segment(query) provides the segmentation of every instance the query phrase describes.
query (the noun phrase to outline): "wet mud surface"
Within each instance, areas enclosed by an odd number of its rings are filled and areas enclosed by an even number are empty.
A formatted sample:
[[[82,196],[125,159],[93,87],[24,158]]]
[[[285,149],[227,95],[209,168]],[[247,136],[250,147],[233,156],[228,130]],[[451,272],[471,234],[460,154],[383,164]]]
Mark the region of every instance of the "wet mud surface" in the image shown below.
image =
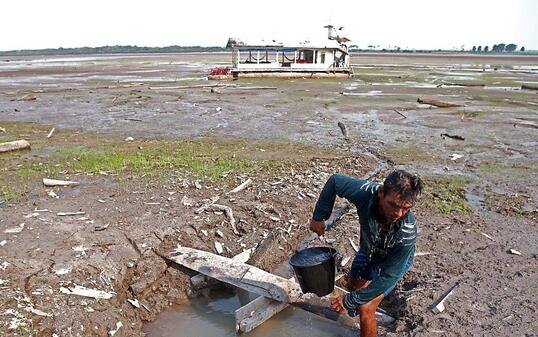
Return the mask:
[[[189,175],[172,170],[160,180],[121,179],[120,175],[90,174],[58,169],[55,178],[81,181],[77,187],[52,189],[59,198],[51,197],[36,175],[19,198],[0,197],[0,331],[5,335],[62,336],[105,336],[118,329],[116,336],[144,336],[143,322],[154,321],[161,311],[194,295],[190,288],[189,271],[171,267],[160,256],[178,243],[215,252],[214,240],[222,241],[226,257],[256,245],[269,232],[277,237],[268,253],[256,265],[270,271],[288,258],[299,241],[308,234],[306,224],[319,191],[330,174],[340,172],[361,177],[381,166],[383,170],[374,178],[380,181],[391,168],[403,167],[424,177],[428,188],[415,208],[420,230],[414,266],[382,306],[399,321],[392,329],[381,331],[386,336],[442,336],[538,335],[536,326],[538,183],[536,178],[538,130],[538,92],[521,88],[522,84],[538,84],[538,57],[488,57],[441,55],[389,55],[362,54],[352,57],[356,77],[348,80],[277,79],[252,79],[229,82],[211,82],[204,79],[208,68],[228,63],[227,54],[197,54],[189,55],[138,55],[27,59],[16,58],[0,61],[0,110],[1,142],[21,138],[43,140],[52,126],[67,143],[112,144],[132,136],[140,147],[167,139],[245,139],[261,143],[257,152],[248,154],[256,161],[275,155],[264,142],[277,141],[309,147],[308,164],[252,177],[254,182],[237,197],[224,192],[251,176],[245,175],[226,182],[219,180],[197,182]],[[17,178],[29,162],[45,161],[61,147],[44,145],[29,152],[0,155],[4,176]],[[349,239],[359,242],[356,214],[350,211],[326,236],[344,257],[354,255]],[[241,236],[233,233],[224,214],[212,211],[197,215],[194,210],[218,194],[220,203],[233,207]],[[60,288],[76,285],[114,293],[111,299],[92,299],[61,293]],[[429,308],[446,290],[458,283],[441,314],[434,314]],[[439,108],[416,103],[419,96],[465,105],[457,108]],[[228,84],[233,86],[209,88],[183,88],[205,84]],[[56,213],[84,211],[83,215],[63,217]],[[137,308],[126,300],[135,299],[146,306]],[[336,123],[346,125],[347,141]],[[338,275],[346,272],[351,265],[339,266]],[[29,121],[35,130],[18,126]],[[509,253],[513,248],[522,255]],[[109,225],[96,232],[95,227]]]

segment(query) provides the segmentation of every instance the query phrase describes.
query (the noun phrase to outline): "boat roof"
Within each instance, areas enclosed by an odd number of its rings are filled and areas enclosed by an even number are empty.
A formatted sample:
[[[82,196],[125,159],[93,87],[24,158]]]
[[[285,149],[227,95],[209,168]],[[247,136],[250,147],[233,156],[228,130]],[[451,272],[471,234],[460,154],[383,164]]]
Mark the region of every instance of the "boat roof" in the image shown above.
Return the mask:
[[[242,41],[238,39],[234,39],[235,44],[230,47],[234,48],[238,48],[242,50],[247,49],[253,50],[258,49],[269,49],[290,50],[290,51],[298,49],[336,49],[348,54],[346,45],[342,45],[335,40],[314,41],[292,42],[285,43],[283,42],[278,42],[274,40],[266,41],[267,40],[251,41]]]

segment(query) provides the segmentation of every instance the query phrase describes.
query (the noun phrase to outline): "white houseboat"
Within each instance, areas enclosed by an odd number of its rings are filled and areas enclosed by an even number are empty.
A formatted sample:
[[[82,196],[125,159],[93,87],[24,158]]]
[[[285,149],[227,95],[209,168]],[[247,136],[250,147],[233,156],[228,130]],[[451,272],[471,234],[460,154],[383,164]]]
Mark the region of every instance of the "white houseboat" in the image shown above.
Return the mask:
[[[329,31],[328,39],[319,43],[306,42],[293,44],[284,44],[273,41],[269,42],[247,43],[234,39],[229,40],[227,47],[232,48],[232,67],[223,72],[218,70],[212,75],[227,75],[235,78],[240,77],[352,77],[352,70],[350,63],[350,57],[346,43],[350,41],[346,38],[338,36],[333,26],[325,26]]]

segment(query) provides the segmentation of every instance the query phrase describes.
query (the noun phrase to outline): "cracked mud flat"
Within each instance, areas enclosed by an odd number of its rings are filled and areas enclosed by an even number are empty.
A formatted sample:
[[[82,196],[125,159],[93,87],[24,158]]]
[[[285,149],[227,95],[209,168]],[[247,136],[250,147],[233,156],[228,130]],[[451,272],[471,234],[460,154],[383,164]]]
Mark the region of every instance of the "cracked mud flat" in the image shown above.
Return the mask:
[[[402,166],[424,177],[429,186],[416,211],[421,230],[417,251],[430,254],[416,256],[414,267],[382,306],[400,321],[383,335],[433,336],[502,335],[537,336],[536,322],[538,263],[536,152],[538,96],[535,90],[492,90],[488,88],[520,88],[522,83],[538,83],[538,57],[421,56],[360,54],[353,57],[357,77],[347,80],[238,80],[236,88],[154,89],[164,87],[206,84],[205,75],[207,68],[228,62],[228,54],[147,55],[71,58],[11,59],[0,63],[0,126],[6,128],[1,140],[24,138],[43,141],[51,127],[68,143],[99,145],[120,143],[129,136],[145,148],[148,142],[199,137],[218,139],[252,139],[260,142],[259,151],[249,154],[256,160],[274,155],[264,142],[273,141],[318,146],[325,155],[319,159],[315,149],[305,155],[310,165],[254,177],[254,183],[239,196],[224,195],[227,190],[248,177],[240,176],[229,182],[203,180],[199,190],[190,176],[173,170],[159,181],[122,180],[118,176],[59,171],[57,178],[72,178],[82,183],[78,187],[54,189],[59,198],[51,198],[34,175],[21,197],[1,203],[0,210],[0,256],[0,329],[4,335],[65,336],[105,336],[122,322],[116,336],[141,336],[143,322],[152,320],[170,304],[186,302],[190,289],[188,271],[172,268],[155,253],[170,251],[177,243],[212,251],[215,239],[223,242],[228,257],[258,243],[264,233],[276,233],[278,238],[258,266],[270,270],[284,260],[307,233],[306,224],[316,197],[328,175],[338,171],[361,177],[389,159],[390,165],[377,178],[381,180],[388,169]],[[4,175],[16,177],[29,162],[47,160],[58,148],[46,144],[27,152],[0,155]],[[193,210],[215,195],[234,210],[242,235],[234,235],[223,214],[205,213],[196,218]],[[355,214],[349,213],[328,236],[343,255],[353,255],[347,237],[357,232]],[[60,288],[76,285],[113,293],[111,300],[98,300],[60,293]],[[419,96],[464,103],[466,107],[441,109],[415,103]],[[459,285],[446,303],[446,311],[435,315],[427,308],[457,281]],[[463,181],[464,189],[445,194],[440,191],[452,181]],[[57,212],[82,210],[87,214],[71,217],[58,217]],[[344,141],[336,122],[345,122],[350,141]],[[249,90],[240,87],[275,86],[277,90]],[[461,135],[465,141],[439,137],[443,133]],[[150,310],[134,307],[126,299],[136,299]],[[34,126],[21,128],[19,122],[34,122]],[[104,231],[94,231],[95,226],[109,224]],[[463,155],[459,160],[449,160],[452,153]],[[35,96],[36,100],[20,100],[26,95]],[[223,232],[224,239],[216,235],[216,228]],[[461,202],[466,194],[472,203]],[[404,118],[392,110],[396,109],[408,117]],[[523,255],[509,254],[513,248]],[[480,83],[485,87],[461,85]],[[332,158],[325,153],[339,151]],[[292,225],[291,235],[284,231]]]

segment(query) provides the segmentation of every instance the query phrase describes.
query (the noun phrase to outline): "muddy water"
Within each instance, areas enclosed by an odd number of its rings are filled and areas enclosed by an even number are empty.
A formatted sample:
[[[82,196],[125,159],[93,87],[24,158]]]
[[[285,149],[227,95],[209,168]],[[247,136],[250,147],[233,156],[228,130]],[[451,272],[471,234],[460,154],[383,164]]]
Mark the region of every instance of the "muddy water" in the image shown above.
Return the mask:
[[[156,321],[145,325],[144,330],[148,337],[221,337],[236,336],[234,311],[255,297],[242,292],[236,294],[230,290],[213,290],[208,298],[201,297],[194,299],[188,304],[173,307],[169,310],[161,313]],[[301,337],[351,337],[357,334],[332,322],[313,315],[300,309],[292,308],[287,308],[251,332],[243,335],[249,337],[271,337],[278,336]]]

